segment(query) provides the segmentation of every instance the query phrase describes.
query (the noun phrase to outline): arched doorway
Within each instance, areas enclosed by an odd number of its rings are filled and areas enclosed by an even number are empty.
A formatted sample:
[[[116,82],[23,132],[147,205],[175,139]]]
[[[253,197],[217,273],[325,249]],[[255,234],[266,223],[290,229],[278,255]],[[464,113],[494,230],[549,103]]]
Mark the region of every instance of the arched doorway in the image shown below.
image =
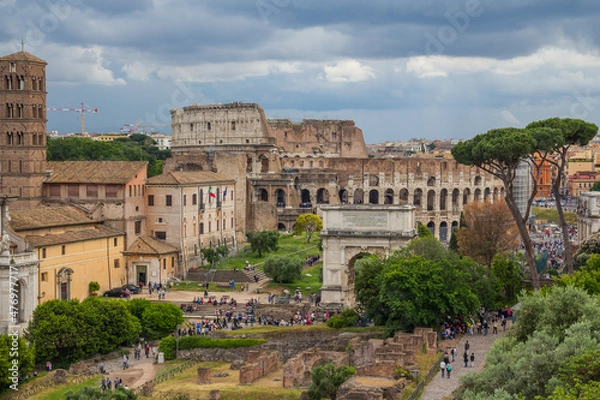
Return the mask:
[[[413,204],[416,208],[417,210],[421,210],[422,206],[422,191],[419,187],[418,189],[415,189],[414,194],[413,200]]]
[[[263,188],[259,188],[261,189],[258,189],[258,199],[261,201],[268,202],[269,198],[269,196],[267,190]]]
[[[275,193],[276,199],[276,206],[281,208],[286,207],[286,194],[284,190],[282,189],[277,189]]]
[[[369,204],[379,204],[379,191],[377,190],[371,190],[369,193]]]
[[[58,296],[60,300],[71,300],[71,277],[74,272],[71,268],[62,268],[57,274]]]
[[[348,192],[346,189],[342,189],[339,191],[339,195],[340,203],[343,204],[348,204]]]
[[[442,242],[447,242],[448,238],[447,231],[447,222],[444,221],[440,223],[439,232],[439,240]]]
[[[448,192],[445,188],[441,190],[440,195],[440,210],[447,210],[447,200]]]
[[[324,188],[320,188],[317,192],[317,204],[329,204],[329,192],[328,190]]]
[[[404,205],[408,204],[409,197],[409,193],[408,189],[403,188],[402,190],[401,188],[399,195],[400,205]]]
[[[278,231],[282,232],[287,231],[287,229],[285,225],[286,224],[281,223],[278,223]]]
[[[356,204],[363,204],[364,198],[364,193],[362,189],[356,189],[354,193],[353,199],[353,203]]]
[[[301,192],[301,203],[302,203],[301,207],[312,207],[312,203],[310,191],[307,189],[303,189]]]
[[[388,189],[385,191],[384,198],[384,204],[394,204],[394,192],[392,189]]]
[[[435,200],[436,194],[434,190],[429,190],[427,194],[427,211],[433,211],[435,208]]]
[[[459,223],[457,221],[453,221],[451,225],[451,233],[454,233],[459,226]]]
[[[430,221],[427,225],[427,227],[431,232],[435,237],[435,223],[432,221]]]

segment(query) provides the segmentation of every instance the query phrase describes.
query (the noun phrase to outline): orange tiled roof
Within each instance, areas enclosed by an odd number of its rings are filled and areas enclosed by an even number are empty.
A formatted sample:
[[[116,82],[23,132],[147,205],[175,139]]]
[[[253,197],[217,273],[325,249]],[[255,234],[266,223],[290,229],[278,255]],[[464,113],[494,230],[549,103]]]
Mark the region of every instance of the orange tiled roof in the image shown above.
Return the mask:
[[[44,206],[31,209],[10,210],[10,215],[11,219],[10,224],[11,228],[16,232],[21,231],[62,226],[70,226],[91,224],[101,222],[90,219],[86,213],[72,206],[62,206],[42,207]]]
[[[133,254],[156,255],[160,255],[172,253],[178,253],[179,251],[177,248],[169,244],[149,236],[142,235],[134,242],[124,254]]]
[[[37,62],[47,64],[45,61],[26,52],[22,51],[11,54],[1,57],[0,56],[0,61],[24,61]]]
[[[147,179],[147,185],[175,185],[198,184],[234,183],[234,180],[221,174],[209,171],[176,171],[174,172],[164,173],[160,175]]]
[[[114,228],[103,225],[96,225],[79,229],[75,229],[60,233],[53,234],[51,233],[40,235],[25,235],[24,239],[34,247],[41,247],[62,244],[78,242],[90,240],[108,238],[120,236],[124,236],[125,233]]]
[[[127,184],[137,174],[148,165],[146,161],[56,161],[47,163],[48,169],[53,171],[52,175],[46,179],[46,183],[111,184]]]

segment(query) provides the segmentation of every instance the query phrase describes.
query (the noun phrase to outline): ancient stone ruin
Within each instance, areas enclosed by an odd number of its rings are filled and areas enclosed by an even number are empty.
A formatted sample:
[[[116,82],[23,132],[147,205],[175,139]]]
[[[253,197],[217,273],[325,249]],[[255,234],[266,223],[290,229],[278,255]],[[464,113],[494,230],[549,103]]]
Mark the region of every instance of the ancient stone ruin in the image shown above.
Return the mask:
[[[239,378],[240,384],[249,384],[266,375],[278,369],[279,365],[279,353],[275,351],[268,353],[262,350],[249,350],[246,363],[240,367],[240,373]]]

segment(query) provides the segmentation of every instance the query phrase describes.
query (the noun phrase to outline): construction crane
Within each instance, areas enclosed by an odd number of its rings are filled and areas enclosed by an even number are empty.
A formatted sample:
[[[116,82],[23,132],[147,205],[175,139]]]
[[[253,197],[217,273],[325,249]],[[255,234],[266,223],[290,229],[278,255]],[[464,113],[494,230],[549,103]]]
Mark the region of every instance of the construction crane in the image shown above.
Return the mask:
[[[86,108],[84,104],[85,103],[81,103],[81,108],[58,108],[50,107],[46,109],[49,111],[70,111],[77,112],[81,113],[81,135],[83,136],[87,136],[87,135],[85,131],[85,113],[97,113],[100,111],[96,108]]]
[[[145,132],[140,132],[140,127],[164,126],[171,126],[171,124],[169,123],[143,123],[137,122],[134,124],[124,124],[122,130],[121,128],[121,132],[138,133],[143,133]]]

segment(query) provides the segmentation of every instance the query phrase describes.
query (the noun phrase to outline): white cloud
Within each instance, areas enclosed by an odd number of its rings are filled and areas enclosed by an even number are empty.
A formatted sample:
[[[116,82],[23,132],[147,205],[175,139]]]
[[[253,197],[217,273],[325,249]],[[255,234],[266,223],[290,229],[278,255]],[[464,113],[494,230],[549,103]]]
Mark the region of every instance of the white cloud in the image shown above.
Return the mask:
[[[407,61],[406,70],[420,78],[443,77],[453,74],[469,74],[489,71],[499,75],[517,75],[538,70],[544,67],[551,67],[557,69],[574,69],[594,67],[600,67],[600,56],[597,51],[584,53],[571,49],[552,47],[545,47],[530,55],[511,58],[505,60],[483,57],[420,56],[410,57]]]
[[[327,65],[324,67],[325,79],[332,82],[356,82],[368,80],[376,78],[376,75],[371,67],[363,64],[356,60],[344,60],[331,65]]]
[[[141,81],[145,82],[149,80],[151,75],[155,71],[155,67],[153,65],[139,61],[135,61],[129,64],[125,64],[122,69],[126,74],[129,79]]]
[[[47,44],[40,56],[46,60],[50,66],[49,79],[55,82],[66,83],[107,85],[105,86],[121,85],[126,83],[124,79],[120,78],[115,78],[112,71],[108,68],[108,63],[103,54],[104,50],[101,46],[82,47],[80,46],[71,46],[67,48],[59,45]]]

